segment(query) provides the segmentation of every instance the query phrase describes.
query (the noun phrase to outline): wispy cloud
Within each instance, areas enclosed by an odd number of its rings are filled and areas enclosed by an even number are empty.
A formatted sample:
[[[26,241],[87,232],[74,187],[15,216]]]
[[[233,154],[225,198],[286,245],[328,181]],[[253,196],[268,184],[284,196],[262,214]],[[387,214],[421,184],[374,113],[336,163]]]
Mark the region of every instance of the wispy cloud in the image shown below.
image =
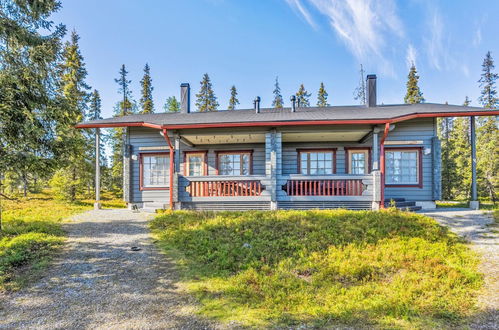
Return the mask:
[[[353,55],[361,62],[370,62],[380,65],[384,71],[392,71],[391,65],[386,58],[386,54],[388,49],[387,40],[392,37],[403,38],[405,33],[403,25],[397,14],[396,6],[394,0],[285,0],[292,6],[298,9],[307,21],[312,25],[310,12],[304,10],[303,2],[308,1],[314,8],[328,19],[330,25],[337,35],[346,45]]]
[[[316,30],[317,26],[310,13],[305,7],[301,1],[302,0],[286,0],[286,1],[290,7],[299,12],[307,22],[310,25]]]
[[[438,70],[442,70],[443,66],[447,59],[448,54],[444,46],[444,32],[443,21],[441,16],[437,8],[434,7],[430,9],[430,13],[429,18],[427,24],[427,38],[425,39],[425,43],[428,55],[428,61],[434,68]]]
[[[479,26],[475,31],[475,32],[472,43],[473,43],[474,46],[479,46],[481,44],[482,38],[482,33],[481,26]]]
[[[411,44],[409,44],[408,48],[407,46],[406,57],[406,63],[408,67],[411,67],[413,64],[416,65],[416,62],[417,52],[413,45]]]

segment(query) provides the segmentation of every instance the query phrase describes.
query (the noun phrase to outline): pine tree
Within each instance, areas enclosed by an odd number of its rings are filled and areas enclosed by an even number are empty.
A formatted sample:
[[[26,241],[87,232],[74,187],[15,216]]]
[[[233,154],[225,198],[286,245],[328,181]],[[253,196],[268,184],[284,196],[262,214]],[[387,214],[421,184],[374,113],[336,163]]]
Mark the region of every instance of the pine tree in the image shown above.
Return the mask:
[[[219,105],[217,101],[217,97],[215,96],[212,88],[212,84],[210,80],[209,75],[205,73],[201,82],[200,83],[200,90],[198,94],[196,94],[197,99],[196,104],[199,112],[217,111]]]
[[[164,107],[165,112],[179,112],[180,110],[180,103],[176,98],[175,96],[171,96],[173,97],[168,97]]]
[[[365,74],[362,63],[361,65],[360,63],[360,72],[359,70],[360,78],[358,87],[354,90],[354,99],[359,101],[361,105],[366,105],[366,93],[365,78]]]
[[[318,93],[317,102],[317,106],[320,107],[325,107],[329,106],[328,101],[327,103],[328,94],[326,90],[325,89],[323,82],[321,82],[320,87]]]
[[[480,146],[477,150],[477,179],[479,196],[486,196],[495,202],[497,199],[497,194],[496,190],[499,183],[499,133],[497,119],[495,115],[488,117],[484,117],[479,121],[479,125],[477,129],[477,145]],[[479,80],[481,91],[479,101],[486,109],[498,109],[499,101],[497,97],[496,81],[498,78],[498,74],[494,72],[495,65],[489,50],[486,55],[482,65],[482,74]]]
[[[236,88],[235,85],[233,85],[230,90],[230,94],[231,96],[229,100],[228,110],[235,110],[237,105],[240,103],[237,97],[238,93]]]
[[[82,191],[85,184],[91,180],[91,165],[86,155],[87,152],[91,147],[84,131],[74,129],[74,125],[84,120],[89,94],[88,92],[89,88],[85,81],[87,74],[83,57],[80,51],[78,42],[79,37],[73,30],[70,41],[66,42],[62,54],[63,61],[59,66],[59,74],[60,76],[59,87],[61,98],[61,104],[64,109],[63,115],[58,118],[57,130],[58,158],[62,167],[58,173],[62,176],[66,176],[65,180],[61,181],[67,184],[59,188],[64,191],[64,196],[72,201],[76,200],[77,194]]]
[[[273,102],[272,103],[272,107],[280,109],[284,108],[283,107],[283,98],[281,92],[280,85],[279,87],[278,77],[276,76],[274,88],[273,92],[274,96]]]
[[[412,63],[408,76],[408,80],[406,84],[407,90],[404,100],[405,104],[410,104],[423,103],[425,100],[421,91],[418,85],[419,79],[420,78],[417,74],[416,66]]]
[[[154,106],[152,94],[153,89],[152,85],[152,81],[150,73],[150,67],[146,62],[144,69],[144,74],[142,80],[141,79],[142,95],[140,100],[141,108],[141,114],[154,113]]]
[[[296,92],[296,97],[299,107],[308,107],[310,106],[309,97],[312,95],[306,91],[304,85],[305,84],[301,84],[299,89],[297,93]]]

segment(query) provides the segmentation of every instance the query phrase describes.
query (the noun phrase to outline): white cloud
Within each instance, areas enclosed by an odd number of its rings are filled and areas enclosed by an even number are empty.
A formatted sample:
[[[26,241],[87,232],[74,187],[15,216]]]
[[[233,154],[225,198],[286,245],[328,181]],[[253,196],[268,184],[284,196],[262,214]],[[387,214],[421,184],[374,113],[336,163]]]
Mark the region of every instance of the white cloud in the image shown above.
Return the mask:
[[[350,51],[359,61],[376,65],[387,74],[393,74],[393,69],[390,62],[385,58],[389,47],[387,40],[394,37],[398,39],[403,38],[405,34],[403,25],[397,14],[394,0],[306,0],[311,4],[322,14],[327,18],[331,27],[345,44]],[[285,0],[292,6],[300,11],[309,24],[313,26],[309,11],[303,10],[303,4],[298,0]]]
[[[408,67],[411,67],[413,64],[416,65],[416,62],[417,52],[413,45],[411,44],[409,44],[408,48],[407,46],[406,57],[406,63]]]
[[[474,36],[474,37],[472,42],[474,46],[479,46],[481,43],[482,39],[482,35],[481,26],[479,26],[476,30]]]
[[[305,8],[301,1],[302,0],[286,0],[289,6],[298,11],[303,17],[307,22],[310,25],[316,30],[317,26],[308,10]]]
[[[439,12],[436,8],[432,8],[429,17],[427,24],[428,36],[425,40],[426,49],[427,49],[429,63],[437,70],[442,70],[443,65],[445,62],[448,55],[444,46],[444,30],[442,18]]]

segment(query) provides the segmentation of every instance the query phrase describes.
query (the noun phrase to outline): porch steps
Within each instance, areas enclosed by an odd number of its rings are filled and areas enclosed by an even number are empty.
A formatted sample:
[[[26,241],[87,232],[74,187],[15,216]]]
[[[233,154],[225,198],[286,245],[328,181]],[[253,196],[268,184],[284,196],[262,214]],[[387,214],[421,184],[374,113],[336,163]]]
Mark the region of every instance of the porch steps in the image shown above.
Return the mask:
[[[391,199],[385,199],[384,203],[385,207],[390,207],[393,201],[395,205],[395,208],[406,211],[410,211],[413,212],[421,210],[423,208],[420,206],[416,206],[416,203],[412,201],[406,201],[405,198],[393,198]]]
[[[161,209],[165,209],[165,204],[156,202],[144,202],[143,206],[140,210],[143,212],[150,213],[156,213],[156,211]]]

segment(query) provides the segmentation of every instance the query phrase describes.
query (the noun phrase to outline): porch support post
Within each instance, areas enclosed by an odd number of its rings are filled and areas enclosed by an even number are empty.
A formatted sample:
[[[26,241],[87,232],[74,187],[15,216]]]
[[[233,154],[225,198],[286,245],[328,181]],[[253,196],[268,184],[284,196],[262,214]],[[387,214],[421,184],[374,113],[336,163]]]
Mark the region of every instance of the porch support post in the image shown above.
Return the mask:
[[[385,123],[384,131],[383,136],[381,140],[380,151],[380,162],[381,182],[380,186],[381,202],[381,208],[384,208],[385,182],[385,171],[386,167],[385,160],[385,151],[384,144],[390,129],[390,125],[389,123]]]
[[[175,184],[174,175],[174,166],[175,168],[174,159],[175,155],[174,148],[171,142],[170,138],[168,134],[168,131],[165,127],[162,132],[165,139],[168,145],[169,149],[169,206],[170,210],[174,210],[174,189],[176,182]]]
[[[381,131],[379,127],[375,127],[373,128],[372,141],[372,170],[375,171],[379,170],[379,132]]]
[[[99,210],[97,209],[101,209],[100,196],[100,129],[96,127],[95,132],[95,198],[94,209]]]
[[[174,178],[175,186],[174,193],[175,191],[174,198],[174,205],[176,209],[181,209],[180,197],[179,190],[179,173],[181,173],[181,146],[180,148],[181,142],[181,137],[180,135],[177,131],[175,135],[174,146],[175,151],[174,153],[175,165],[174,170],[175,168]]]
[[[270,188],[271,202],[270,206],[271,210],[275,210],[278,208],[277,201],[277,189],[278,191],[277,183],[282,171],[281,167],[282,151],[281,152],[282,144],[281,133],[276,131],[276,129],[272,129],[270,132],[266,133],[266,148],[266,176],[269,181],[270,179]]]
[[[475,209],[479,209],[479,203],[477,193],[477,180],[476,165],[477,161],[476,154],[476,141],[475,130],[476,132],[475,123],[475,117],[471,115],[470,120],[470,134],[471,156],[471,164],[472,176],[471,191],[471,195],[470,208]]]
[[[128,204],[132,203],[131,190],[132,187],[130,178],[131,174],[130,158],[131,156],[131,147],[129,143],[129,127],[125,127],[123,130],[123,135],[122,139],[123,143],[122,149],[123,155],[123,200]]]

